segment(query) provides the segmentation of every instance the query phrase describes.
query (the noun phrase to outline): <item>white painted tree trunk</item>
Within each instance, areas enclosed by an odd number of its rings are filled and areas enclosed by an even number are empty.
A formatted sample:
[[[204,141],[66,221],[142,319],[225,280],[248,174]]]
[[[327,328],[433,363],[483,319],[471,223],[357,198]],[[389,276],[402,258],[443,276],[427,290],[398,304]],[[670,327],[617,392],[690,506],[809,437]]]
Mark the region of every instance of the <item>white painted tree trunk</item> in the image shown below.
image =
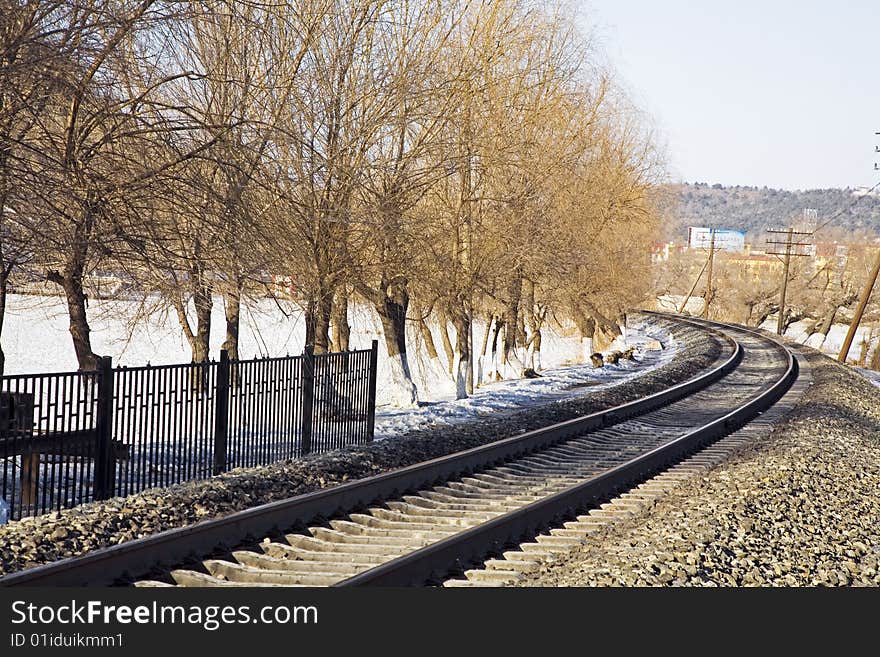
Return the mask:
[[[491,380],[497,381],[502,378],[500,358],[501,350],[494,350],[491,354],[491,371],[490,376]]]
[[[520,378],[524,369],[525,369],[523,362],[519,356],[516,349],[515,349],[510,352],[507,362],[503,363],[501,373],[503,379],[513,379]]]
[[[583,363],[590,363],[590,358],[593,353],[593,344],[592,338],[588,337],[582,337],[581,340],[582,353]]]
[[[402,354],[397,354],[388,358],[391,377],[391,405],[403,408],[413,407],[417,405],[418,399],[417,388],[413,382],[408,363],[406,357]]]
[[[439,356],[434,358],[430,358],[427,362],[427,368],[433,378],[448,381],[450,377],[445,361]]]
[[[456,399],[464,399],[468,397],[467,390],[467,364],[466,360],[462,359],[460,352],[456,350],[454,356],[453,371],[456,393]]]
[[[535,342],[533,341],[529,348],[528,353],[528,359],[529,367],[537,372],[541,370],[541,354],[540,349],[536,348]]]

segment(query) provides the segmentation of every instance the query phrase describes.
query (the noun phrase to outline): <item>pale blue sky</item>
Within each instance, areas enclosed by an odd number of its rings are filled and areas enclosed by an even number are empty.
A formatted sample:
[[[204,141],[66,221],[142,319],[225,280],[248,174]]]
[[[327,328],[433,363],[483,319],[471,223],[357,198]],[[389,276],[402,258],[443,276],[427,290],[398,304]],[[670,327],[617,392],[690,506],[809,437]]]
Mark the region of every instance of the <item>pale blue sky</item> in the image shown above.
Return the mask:
[[[837,2],[774,0],[703,1],[667,0],[581,0],[586,21],[595,26],[600,45],[633,100],[651,116],[665,143],[672,179],[713,183],[767,186],[789,189],[872,186],[880,177],[872,166],[880,157],[873,152],[880,129],[880,0],[841,0]]]

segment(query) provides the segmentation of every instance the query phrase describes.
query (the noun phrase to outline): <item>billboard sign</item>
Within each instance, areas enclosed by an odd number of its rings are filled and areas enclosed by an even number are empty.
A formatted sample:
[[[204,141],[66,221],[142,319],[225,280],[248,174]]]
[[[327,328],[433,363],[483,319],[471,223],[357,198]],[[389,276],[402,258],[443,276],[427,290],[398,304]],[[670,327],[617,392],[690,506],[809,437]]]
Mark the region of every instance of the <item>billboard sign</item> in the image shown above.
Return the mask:
[[[741,230],[714,229],[715,241],[715,249],[733,252],[740,252],[744,250],[746,232]],[[694,227],[692,226],[688,228],[688,246],[691,248],[698,248],[709,249],[711,242],[711,237],[713,229],[706,227]]]

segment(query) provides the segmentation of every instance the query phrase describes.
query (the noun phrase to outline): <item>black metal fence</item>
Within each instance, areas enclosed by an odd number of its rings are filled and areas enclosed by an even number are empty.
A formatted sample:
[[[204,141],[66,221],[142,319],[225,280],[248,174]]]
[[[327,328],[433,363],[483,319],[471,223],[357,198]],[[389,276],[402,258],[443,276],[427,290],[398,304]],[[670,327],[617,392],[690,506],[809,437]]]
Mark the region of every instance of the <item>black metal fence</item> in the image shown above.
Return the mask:
[[[309,347],[302,356],[231,361],[223,351],[218,362],[150,367],[113,367],[110,358],[103,358],[97,371],[5,376],[0,379],[0,495],[10,506],[13,520],[120,495],[125,496],[150,488],[211,477],[236,467],[251,467],[372,441],[375,415],[377,348],[375,340],[369,350],[314,355]]]

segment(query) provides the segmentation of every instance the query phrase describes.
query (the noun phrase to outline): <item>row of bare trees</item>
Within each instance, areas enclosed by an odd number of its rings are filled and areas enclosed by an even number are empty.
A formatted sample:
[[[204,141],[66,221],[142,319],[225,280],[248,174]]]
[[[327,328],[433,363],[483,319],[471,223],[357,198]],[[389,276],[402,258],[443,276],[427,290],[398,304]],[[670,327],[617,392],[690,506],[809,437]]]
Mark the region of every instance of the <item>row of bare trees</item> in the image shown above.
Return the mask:
[[[542,333],[551,322],[575,324],[586,338],[614,337],[621,312],[644,296],[649,277],[648,247],[655,229],[653,187],[662,167],[641,119],[605,73],[593,65],[593,52],[568,4],[517,0],[320,0],[161,2],[157,0],[0,0],[0,327],[9,276],[38,273],[58,286],[67,301],[73,345],[82,370],[96,367],[88,322],[87,281],[98,270],[122,276],[142,293],[142,312],[169,311],[178,319],[196,362],[209,359],[212,308],[221,297],[226,319],[224,348],[237,357],[241,306],[246,297],[265,295],[270,274],[289,275],[316,353],[349,348],[348,304],[369,304],[380,320],[400,404],[417,401],[406,332],[418,335],[428,355],[452,376],[461,397],[485,376],[482,358],[492,348],[496,376],[520,375],[525,367],[539,367]],[[475,337],[477,320],[486,330]]]

